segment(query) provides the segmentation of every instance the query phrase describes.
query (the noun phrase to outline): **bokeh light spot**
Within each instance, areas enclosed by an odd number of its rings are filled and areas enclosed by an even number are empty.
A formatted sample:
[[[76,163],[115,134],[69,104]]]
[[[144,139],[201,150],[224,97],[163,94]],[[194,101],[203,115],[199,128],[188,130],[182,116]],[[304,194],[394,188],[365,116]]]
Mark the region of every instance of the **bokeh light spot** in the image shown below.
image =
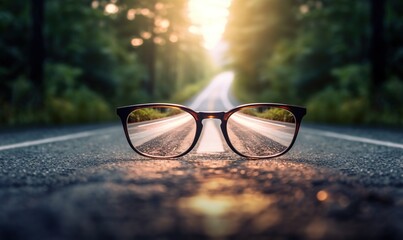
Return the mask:
[[[329,197],[327,192],[323,190],[319,191],[316,195],[317,199],[320,201],[326,201],[328,198]]]
[[[110,3],[106,5],[105,8],[105,13],[110,14],[116,14],[119,10],[119,8],[117,7],[118,6],[112,3]]]
[[[135,47],[141,46],[143,43],[144,42],[143,39],[139,38],[133,38],[131,41],[131,45]]]

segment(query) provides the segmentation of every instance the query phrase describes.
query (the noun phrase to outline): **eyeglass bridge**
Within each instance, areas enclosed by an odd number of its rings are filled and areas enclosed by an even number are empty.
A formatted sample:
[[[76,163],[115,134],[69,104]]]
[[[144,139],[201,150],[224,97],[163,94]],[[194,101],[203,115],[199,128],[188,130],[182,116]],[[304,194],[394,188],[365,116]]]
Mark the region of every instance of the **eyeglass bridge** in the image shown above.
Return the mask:
[[[198,116],[200,120],[207,119],[218,119],[223,120],[225,113],[226,112],[214,111],[211,111],[207,112],[198,112]]]

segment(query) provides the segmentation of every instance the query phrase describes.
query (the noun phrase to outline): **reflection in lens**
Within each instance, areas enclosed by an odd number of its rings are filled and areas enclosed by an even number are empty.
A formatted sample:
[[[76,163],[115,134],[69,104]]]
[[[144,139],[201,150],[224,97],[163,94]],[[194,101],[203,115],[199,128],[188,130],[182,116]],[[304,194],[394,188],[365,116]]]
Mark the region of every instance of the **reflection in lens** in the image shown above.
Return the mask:
[[[291,145],[296,129],[296,121],[294,115],[287,110],[281,108],[271,107],[252,107],[243,108],[230,116],[227,123],[227,130],[230,141],[234,148],[243,155],[250,157],[269,157],[283,152]]]
[[[150,107],[135,110],[129,114],[127,121],[128,132],[131,143],[138,151],[149,156],[162,157],[173,157],[181,154],[190,148],[196,133],[196,122],[191,114],[178,108],[172,107]]]

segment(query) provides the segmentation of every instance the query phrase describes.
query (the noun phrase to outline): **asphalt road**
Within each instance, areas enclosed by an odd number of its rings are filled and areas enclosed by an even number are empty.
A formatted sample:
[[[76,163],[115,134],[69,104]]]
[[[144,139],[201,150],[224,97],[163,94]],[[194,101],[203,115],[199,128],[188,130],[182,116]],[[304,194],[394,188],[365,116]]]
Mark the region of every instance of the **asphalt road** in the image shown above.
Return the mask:
[[[0,239],[218,239],[403,239],[403,133],[401,129],[394,130],[320,125],[304,123],[293,149],[283,156],[268,160],[250,160],[239,157],[228,148],[217,127],[219,122],[209,119],[204,121],[204,131],[196,147],[187,155],[178,159],[153,160],[138,156],[128,146],[120,124],[55,127],[45,128],[3,130],[0,134]],[[232,74],[226,73],[214,80],[208,88],[187,105],[197,110],[225,110],[236,104],[227,93]]]

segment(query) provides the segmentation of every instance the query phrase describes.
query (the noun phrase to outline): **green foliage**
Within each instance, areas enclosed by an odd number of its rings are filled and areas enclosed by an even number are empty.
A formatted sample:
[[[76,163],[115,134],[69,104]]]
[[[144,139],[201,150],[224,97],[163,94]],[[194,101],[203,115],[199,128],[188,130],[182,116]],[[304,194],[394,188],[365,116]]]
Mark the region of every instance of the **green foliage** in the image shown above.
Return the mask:
[[[201,79],[205,79],[208,62],[200,37],[187,32],[190,22],[185,10],[187,0],[166,0],[148,1],[132,0],[112,1],[108,0],[90,1],[46,1],[44,17],[44,36],[46,49],[45,72],[42,86],[35,85],[29,77],[30,37],[31,31],[30,2],[21,0],[5,0],[0,3],[0,31],[4,33],[0,39],[0,109],[0,124],[14,125],[23,124],[64,123],[74,123],[100,121],[107,121],[116,118],[114,109],[116,106],[171,99],[176,93],[190,85],[195,85]],[[131,45],[131,40],[135,37],[140,37],[141,33],[151,29],[151,20],[162,18],[169,20],[169,28],[154,34],[162,39],[161,44],[154,44],[152,39],[144,39],[144,45],[136,48]],[[148,86],[151,80],[149,57],[151,53],[149,46],[154,46],[156,50],[154,63],[156,76],[154,94],[150,93]],[[149,16],[136,15],[135,19],[127,19],[129,10],[145,8],[156,12]],[[108,14],[105,10],[108,4],[114,4],[120,11]],[[174,42],[168,41],[172,33],[180,37]],[[157,2],[161,8],[158,13],[155,7]],[[33,102],[42,102],[40,107]]]
[[[46,110],[45,121],[53,123],[70,123],[91,122],[103,120],[107,120],[112,119],[112,113],[109,104],[101,97],[96,93],[90,90],[86,86],[81,86],[73,91],[66,91],[63,95],[50,98],[46,99]]]
[[[287,110],[280,108],[268,108],[264,110],[257,108],[247,108],[240,111],[245,114],[246,114],[260,118],[265,119],[278,121],[289,122],[295,122],[295,119],[293,114]]]
[[[396,77],[393,77],[387,81],[381,90],[384,97],[384,111],[381,117],[382,122],[384,122],[388,124],[403,125],[403,107],[402,109],[403,103],[403,82]]]
[[[194,96],[204,88],[210,81],[210,79],[209,78],[205,78],[205,80],[200,81],[190,84],[189,84],[184,87],[179,89],[174,93],[169,101],[171,102],[178,103],[183,103],[186,101],[187,101]]]
[[[72,67],[62,64],[48,64],[46,70],[46,80],[44,121],[52,123],[67,123],[90,122],[94,121],[107,120],[112,118],[110,107],[106,101],[100,95],[81,84],[78,79],[82,74],[82,69]]]
[[[129,115],[128,120],[129,123],[139,122],[151,120],[161,118],[160,116],[161,114],[157,111],[151,108],[146,108],[142,109],[136,110]]]
[[[12,84],[11,89],[11,103],[15,105],[19,105],[22,106],[28,103],[29,103],[30,100],[29,95],[30,97],[30,92],[32,88],[32,84],[27,78],[23,76],[19,76]]]
[[[159,119],[176,115],[182,113],[183,113],[183,111],[179,109],[175,108],[144,108],[133,111],[129,116],[128,122],[131,123],[146,121]]]
[[[258,115],[260,117],[266,119],[274,120],[278,121],[289,122],[295,122],[295,119],[291,112],[288,111],[280,108],[271,108],[267,110]]]
[[[369,102],[366,98],[358,97],[355,98],[350,96],[348,92],[338,90],[333,87],[328,87],[311,98],[307,105],[310,114],[307,115],[307,119],[318,121],[334,123],[362,123],[367,121],[367,112],[369,109]]]
[[[315,121],[344,123],[401,124],[402,114],[398,106],[401,102],[401,93],[396,92],[403,83],[403,46],[403,19],[399,11],[403,6],[401,1],[393,0],[386,2],[385,37],[388,58],[385,67],[386,78],[382,84],[376,85],[371,82],[369,49],[371,41],[370,1],[363,0],[351,1],[346,0],[334,1],[316,0],[258,0],[250,1],[234,0],[225,36],[230,45],[229,54],[233,60],[232,65],[236,71],[235,93],[242,101],[281,102],[304,105],[308,107],[307,119]]]
[[[22,112],[18,109],[13,108],[12,106],[30,106],[32,95],[31,91],[32,87],[32,83],[24,76],[20,76],[11,84],[11,100],[9,104],[5,104],[4,110],[4,114],[5,118],[4,121],[11,123],[27,123],[32,121],[35,119],[34,116],[36,112],[31,108],[27,108],[23,107]]]

